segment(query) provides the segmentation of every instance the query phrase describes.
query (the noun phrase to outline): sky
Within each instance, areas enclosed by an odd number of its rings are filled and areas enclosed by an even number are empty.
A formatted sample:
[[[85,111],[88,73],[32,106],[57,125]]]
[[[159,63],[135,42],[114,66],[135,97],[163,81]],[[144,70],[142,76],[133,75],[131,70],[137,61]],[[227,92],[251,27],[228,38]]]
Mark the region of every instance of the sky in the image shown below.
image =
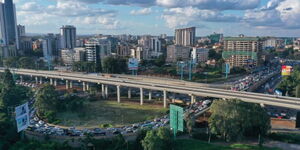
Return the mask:
[[[77,29],[77,34],[123,34],[142,35],[146,34],[155,35],[166,34],[170,36],[174,36],[174,29],[194,26],[197,27],[197,36],[205,36],[214,33],[222,33],[226,36],[235,36],[242,34],[249,36],[273,36],[284,37],[288,36],[295,37],[300,37],[300,0],[14,0],[16,7],[18,24],[26,25],[26,33],[59,33],[59,28],[63,25],[74,25]]]

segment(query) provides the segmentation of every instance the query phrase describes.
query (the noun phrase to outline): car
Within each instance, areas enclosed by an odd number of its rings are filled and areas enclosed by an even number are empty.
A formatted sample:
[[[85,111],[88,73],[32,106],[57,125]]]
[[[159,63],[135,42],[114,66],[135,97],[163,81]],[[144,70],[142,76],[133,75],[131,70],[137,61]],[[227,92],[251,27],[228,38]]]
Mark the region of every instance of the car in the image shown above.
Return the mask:
[[[106,135],[106,131],[104,131],[98,128],[96,128],[94,130],[93,129],[94,135],[99,136],[105,136]]]
[[[115,130],[112,132],[114,135],[122,133],[118,130]]]
[[[43,125],[45,124],[45,122],[41,120],[38,122],[38,124]]]

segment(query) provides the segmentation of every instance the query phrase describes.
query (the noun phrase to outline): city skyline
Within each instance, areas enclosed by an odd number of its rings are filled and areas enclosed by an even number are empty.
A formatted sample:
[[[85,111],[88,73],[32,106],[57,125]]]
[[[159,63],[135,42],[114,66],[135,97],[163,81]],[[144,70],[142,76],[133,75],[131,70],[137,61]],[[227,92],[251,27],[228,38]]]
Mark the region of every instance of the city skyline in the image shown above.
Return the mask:
[[[17,12],[18,24],[25,24],[28,33],[58,33],[61,26],[67,24],[74,25],[77,29],[79,35],[86,34],[126,34],[141,35],[146,34],[157,35],[165,33],[170,36],[174,36],[174,28],[197,27],[197,36],[205,36],[214,32],[222,33],[226,36],[236,36],[241,33],[247,36],[277,36],[281,37],[285,36],[298,37],[300,32],[300,24],[298,20],[300,17],[300,0],[224,0],[226,1],[214,0],[206,1],[200,0],[196,1],[188,0],[151,0],[147,1],[129,0],[73,0],[15,0]]]

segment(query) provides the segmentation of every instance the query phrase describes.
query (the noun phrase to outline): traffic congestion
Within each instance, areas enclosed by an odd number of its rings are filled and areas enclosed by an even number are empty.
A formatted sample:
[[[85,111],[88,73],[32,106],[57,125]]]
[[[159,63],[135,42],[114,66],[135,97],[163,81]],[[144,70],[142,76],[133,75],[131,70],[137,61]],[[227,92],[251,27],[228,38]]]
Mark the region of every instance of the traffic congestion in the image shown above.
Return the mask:
[[[142,129],[156,129],[162,127],[168,127],[170,122],[169,115],[166,115],[155,119],[120,127],[110,128],[87,128],[67,127],[63,127],[50,124],[44,121],[37,116],[36,111],[34,107],[35,98],[33,98],[29,101],[30,117],[30,124],[27,130],[30,131],[41,134],[46,135],[58,136],[62,136],[79,137],[88,135],[97,136],[113,136],[119,134],[126,135],[135,133]],[[210,100],[204,100],[195,103],[185,108],[184,112],[190,116],[194,116],[201,112],[210,106],[211,102]],[[34,83],[30,83],[26,82],[16,81],[16,84],[27,87],[32,88],[37,88],[38,86]],[[158,97],[162,94],[154,92],[152,97]],[[170,98],[175,98],[175,96],[170,96]]]
[[[245,91],[249,90],[250,87],[261,81],[265,79],[271,75],[275,73],[279,73],[280,69],[281,68],[275,67],[264,67],[259,70],[261,71],[257,71],[243,78],[231,83],[228,83],[232,85],[231,88],[231,90],[236,91]]]

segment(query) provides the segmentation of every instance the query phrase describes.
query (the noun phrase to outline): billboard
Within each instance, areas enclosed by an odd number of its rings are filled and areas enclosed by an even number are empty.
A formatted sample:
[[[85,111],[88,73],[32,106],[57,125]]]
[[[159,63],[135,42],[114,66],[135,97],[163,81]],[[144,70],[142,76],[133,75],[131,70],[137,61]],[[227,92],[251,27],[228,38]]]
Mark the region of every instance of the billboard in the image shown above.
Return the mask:
[[[25,104],[18,106],[15,108],[15,113],[17,125],[18,132],[19,132],[25,129],[29,126],[29,110],[28,103],[25,103]]]
[[[16,107],[15,110],[16,118],[18,118],[18,117],[28,113],[29,115],[29,112],[28,103],[26,103],[22,105]]]
[[[288,66],[284,65],[283,67],[282,65],[282,76],[290,76],[293,70],[293,67],[292,66]]]
[[[29,115],[27,114],[20,116],[17,118],[16,117],[17,127],[18,132],[25,130],[29,125]]]
[[[129,70],[138,70],[139,63],[138,59],[134,58],[129,58],[128,67]]]

